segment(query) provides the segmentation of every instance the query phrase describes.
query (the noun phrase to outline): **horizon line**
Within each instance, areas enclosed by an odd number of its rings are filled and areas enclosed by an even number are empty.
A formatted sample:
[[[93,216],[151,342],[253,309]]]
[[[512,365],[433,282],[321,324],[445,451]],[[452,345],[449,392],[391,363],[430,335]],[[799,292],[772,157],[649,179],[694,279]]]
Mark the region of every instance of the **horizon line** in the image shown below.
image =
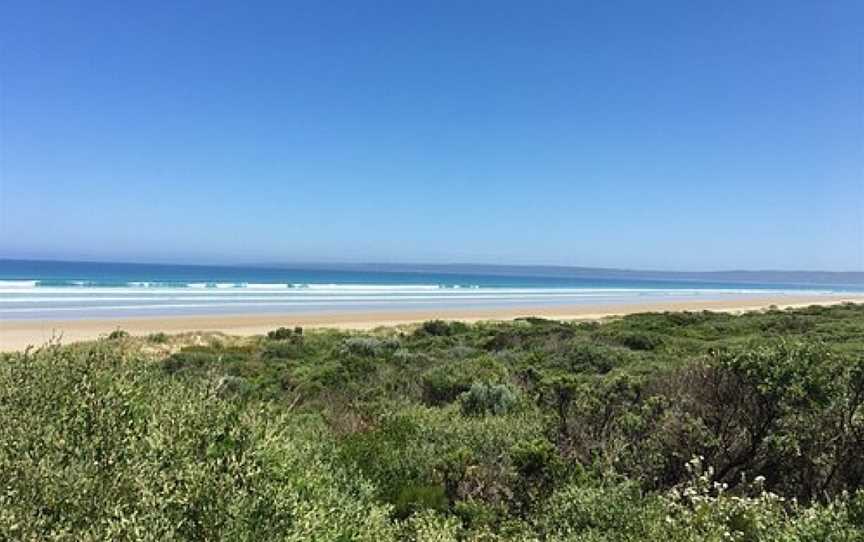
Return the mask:
[[[362,262],[340,261],[320,261],[272,262],[261,261],[255,262],[220,263],[188,263],[164,261],[143,261],[43,258],[19,258],[0,256],[1,261],[60,263],[72,263],[128,265],[179,266],[199,267],[248,268],[252,267],[273,269],[318,266],[331,267],[338,266],[347,267],[351,266],[436,267],[440,268],[449,267],[502,268],[523,269],[540,268],[560,270],[582,270],[631,273],[711,274],[754,273],[774,273],[793,274],[797,273],[848,274],[864,274],[864,270],[786,269],[746,269],[742,268],[699,270],[631,268],[588,265],[488,263],[464,262],[431,263],[425,262],[382,262],[368,261]]]

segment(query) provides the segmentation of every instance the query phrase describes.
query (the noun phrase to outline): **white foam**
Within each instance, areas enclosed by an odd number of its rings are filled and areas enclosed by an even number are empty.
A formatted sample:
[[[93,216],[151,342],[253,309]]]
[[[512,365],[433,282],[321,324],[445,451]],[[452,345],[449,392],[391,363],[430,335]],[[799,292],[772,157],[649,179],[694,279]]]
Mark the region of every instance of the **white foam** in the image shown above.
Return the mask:
[[[118,305],[97,305],[91,304],[72,306],[0,307],[0,316],[7,314],[84,312],[125,311],[136,311],[149,312],[163,310],[175,310],[229,308],[279,307],[294,308],[387,306],[402,304],[407,305],[452,305],[455,301],[468,305],[522,302],[528,299],[552,301],[566,299],[571,296],[502,296],[498,297],[478,296],[466,296],[455,299],[451,296],[428,295],[404,297],[375,296],[349,297],[340,296],[314,298],[259,298],[228,300],[220,297],[211,299],[163,299],[157,304],[145,304],[137,303]],[[594,296],[593,302],[616,297],[606,294]],[[798,294],[803,292],[786,290],[785,294]],[[119,299],[111,301],[130,301],[127,299]],[[783,292],[772,291],[777,295]],[[682,295],[684,299],[692,296]]]
[[[37,287],[37,281],[33,280],[0,280],[0,289],[24,289],[29,288],[31,289]]]
[[[300,288],[290,288],[293,292],[299,295],[319,295],[323,293],[327,293],[336,295],[345,294],[365,294],[388,293],[396,294],[403,293],[438,293],[444,295],[453,290],[438,287],[433,285],[321,285],[311,284]],[[491,291],[497,289],[488,289]]]
[[[422,285],[343,285],[303,288],[289,288],[285,285],[270,285],[256,284],[251,288],[229,283],[193,283],[186,287],[155,287],[142,285],[131,287],[99,287],[39,286],[30,281],[7,281],[0,284],[0,295],[5,294],[44,296],[49,295],[65,296],[73,295],[96,299],[103,296],[121,296],[142,295],[153,297],[177,295],[200,296],[229,296],[250,294],[273,295],[287,295],[311,298],[324,295],[340,296],[349,295],[391,295],[395,298],[411,294],[423,294],[443,296],[480,295],[493,297],[506,295],[523,294],[532,296],[569,294],[586,296],[603,295],[661,296],[750,295],[779,295],[790,294],[815,295],[835,293],[830,290],[723,289],[675,288],[664,289],[654,288],[503,288],[496,287],[472,288],[441,288]]]
[[[593,288],[563,287],[488,287],[476,285],[329,283],[277,283],[136,281],[118,284],[81,281],[64,281],[0,280],[0,318],[14,318],[18,315],[35,318],[45,315],[68,315],[73,318],[90,314],[109,315],[113,312],[124,315],[133,310],[149,314],[176,311],[203,314],[232,310],[239,312],[284,308],[293,312],[320,308],[332,310],[361,308],[365,306],[387,309],[415,306],[476,306],[487,305],[536,306],[546,304],[589,304],[637,302],[666,299],[724,299],[748,296],[818,295],[836,293],[829,289],[710,288],[604,287]]]

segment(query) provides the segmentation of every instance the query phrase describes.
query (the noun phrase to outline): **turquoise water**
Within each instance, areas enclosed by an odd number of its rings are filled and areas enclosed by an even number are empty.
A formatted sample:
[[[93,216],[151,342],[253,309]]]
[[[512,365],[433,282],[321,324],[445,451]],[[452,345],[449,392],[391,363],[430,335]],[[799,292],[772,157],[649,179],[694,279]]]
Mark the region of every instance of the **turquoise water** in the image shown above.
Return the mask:
[[[543,306],[547,305],[655,302],[661,300],[726,299],[761,295],[825,294],[861,290],[860,286],[836,285],[815,282],[790,284],[773,281],[710,281],[691,278],[643,279],[637,277],[583,276],[551,276],[510,267],[506,273],[491,273],[487,270],[448,272],[413,271],[403,266],[378,266],[373,270],[366,268],[311,268],[235,267],[0,260],[0,319],[65,319],[137,316],[322,312],[341,312],[353,310],[401,310],[470,307]]]

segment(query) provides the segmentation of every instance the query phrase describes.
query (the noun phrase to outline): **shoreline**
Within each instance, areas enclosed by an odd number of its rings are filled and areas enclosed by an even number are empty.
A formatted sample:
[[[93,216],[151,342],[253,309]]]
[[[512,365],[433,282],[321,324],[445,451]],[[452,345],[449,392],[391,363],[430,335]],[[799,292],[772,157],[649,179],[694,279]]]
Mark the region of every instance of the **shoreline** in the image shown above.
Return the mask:
[[[139,317],[100,319],[60,320],[0,320],[0,351],[7,352],[21,350],[30,345],[39,346],[54,337],[61,336],[63,344],[96,339],[120,328],[134,335],[145,335],[157,332],[176,334],[195,331],[220,333],[242,336],[261,335],[280,326],[294,327],[368,330],[384,326],[388,327],[415,324],[434,319],[457,320],[467,322],[509,320],[520,317],[533,316],[564,320],[598,320],[604,318],[644,312],[681,311],[700,311],[705,310],[735,313],[762,310],[775,306],[782,309],[818,305],[831,305],[849,302],[864,303],[864,294],[838,294],[837,295],[763,296],[725,300],[703,300],[635,303],[538,306],[517,306],[502,308],[452,308],[433,310],[349,311],[282,314],[241,314]]]

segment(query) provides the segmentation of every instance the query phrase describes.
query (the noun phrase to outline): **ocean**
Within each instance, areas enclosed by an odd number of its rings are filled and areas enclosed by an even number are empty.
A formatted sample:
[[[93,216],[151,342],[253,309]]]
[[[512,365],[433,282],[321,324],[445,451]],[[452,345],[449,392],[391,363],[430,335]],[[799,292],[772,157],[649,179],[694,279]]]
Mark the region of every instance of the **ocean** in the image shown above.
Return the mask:
[[[744,298],[762,295],[826,295],[834,293],[864,291],[862,284],[831,284],[821,280],[808,283],[795,274],[796,283],[777,281],[777,273],[770,274],[771,281],[736,280],[724,281],[702,279],[717,275],[692,273],[682,276],[640,278],[637,272],[592,271],[595,276],[585,276],[586,271],[548,273],[539,268],[473,266],[412,268],[406,265],[344,266],[247,267],[0,260],[0,320],[39,319],[76,319],[151,316],[367,311],[428,310],[437,308],[539,306],[570,304],[597,304]]]

